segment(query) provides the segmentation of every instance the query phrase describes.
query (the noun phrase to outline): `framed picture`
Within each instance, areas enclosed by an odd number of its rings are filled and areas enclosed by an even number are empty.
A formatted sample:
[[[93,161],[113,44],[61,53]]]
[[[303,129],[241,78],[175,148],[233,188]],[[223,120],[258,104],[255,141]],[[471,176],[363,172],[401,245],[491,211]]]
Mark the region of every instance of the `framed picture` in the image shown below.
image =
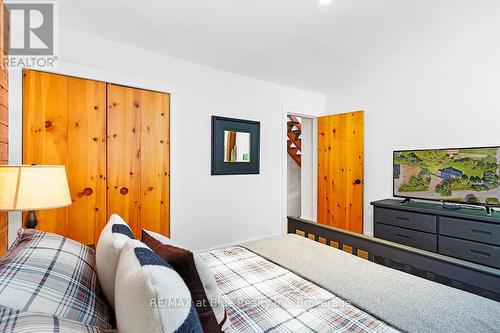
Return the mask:
[[[212,152],[211,175],[260,174],[260,122],[247,120],[227,118],[216,116],[212,116]]]

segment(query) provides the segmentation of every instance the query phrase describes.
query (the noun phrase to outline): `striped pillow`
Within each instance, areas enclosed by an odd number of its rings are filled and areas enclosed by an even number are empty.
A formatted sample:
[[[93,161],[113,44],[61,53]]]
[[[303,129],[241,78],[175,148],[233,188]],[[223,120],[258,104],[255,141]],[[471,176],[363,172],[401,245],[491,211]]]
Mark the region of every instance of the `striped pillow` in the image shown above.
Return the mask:
[[[92,326],[108,329],[113,328],[110,308],[101,290],[95,268],[95,252],[87,246],[59,235],[33,230],[22,230],[18,232],[18,239],[12,248],[2,259],[0,263],[0,304],[14,309],[49,314],[65,319],[79,322]]]
[[[115,296],[117,325],[120,333],[134,333],[138,332],[145,333],[171,333],[175,332],[192,333],[203,333],[200,321],[189,291],[182,279],[171,266],[142,243],[136,240],[129,240],[122,250],[116,275]]]

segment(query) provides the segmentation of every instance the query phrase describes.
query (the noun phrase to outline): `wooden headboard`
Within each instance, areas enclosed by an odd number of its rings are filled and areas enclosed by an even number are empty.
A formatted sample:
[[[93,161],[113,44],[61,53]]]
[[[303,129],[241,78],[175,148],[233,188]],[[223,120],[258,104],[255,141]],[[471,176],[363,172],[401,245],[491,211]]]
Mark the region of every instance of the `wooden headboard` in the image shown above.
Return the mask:
[[[0,164],[8,164],[8,71],[4,64],[4,60],[7,55],[8,43],[8,13],[2,0],[0,0],[0,36],[1,44],[0,42],[1,51],[0,74]],[[7,212],[0,212],[0,256],[7,250],[8,242],[8,229]]]
[[[418,249],[392,242],[363,235],[348,231],[311,222],[300,218],[288,217],[288,233],[302,236],[323,244],[334,247],[376,263],[433,281],[498,301],[500,301],[500,269],[484,266],[474,263]]]

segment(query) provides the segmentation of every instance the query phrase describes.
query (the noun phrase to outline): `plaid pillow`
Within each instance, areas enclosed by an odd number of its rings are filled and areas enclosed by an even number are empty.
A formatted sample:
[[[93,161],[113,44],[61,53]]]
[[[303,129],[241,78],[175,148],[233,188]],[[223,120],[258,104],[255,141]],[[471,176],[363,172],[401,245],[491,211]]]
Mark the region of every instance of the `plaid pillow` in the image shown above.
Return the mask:
[[[71,320],[106,329],[113,328],[110,308],[102,293],[94,267],[95,263],[95,251],[77,242],[58,235],[32,230],[19,230],[18,238],[12,249],[0,260],[0,304],[14,309],[32,312],[38,312],[57,316],[64,319]]]
[[[6,307],[0,306],[0,332],[21,333],[29,332],[34,333],[40,332],[41,333],[79,333],[83,332],[92,333],[114,333],[117,331],[113,329],[103,329],[96,327],[86,325],[78,322],[62,319],[55,316],[41,313],[35,313],[24,311],[16,310]]]

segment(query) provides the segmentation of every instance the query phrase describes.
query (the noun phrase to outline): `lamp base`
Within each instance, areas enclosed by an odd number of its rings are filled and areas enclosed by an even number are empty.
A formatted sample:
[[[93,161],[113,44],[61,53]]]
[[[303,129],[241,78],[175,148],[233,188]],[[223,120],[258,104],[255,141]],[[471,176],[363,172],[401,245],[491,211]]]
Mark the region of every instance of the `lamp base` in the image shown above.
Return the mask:
[[[37,225],[38,220],[37,219],[35,211],[28,211],[25,221],[25,227],[28,229],[35,229]]]

